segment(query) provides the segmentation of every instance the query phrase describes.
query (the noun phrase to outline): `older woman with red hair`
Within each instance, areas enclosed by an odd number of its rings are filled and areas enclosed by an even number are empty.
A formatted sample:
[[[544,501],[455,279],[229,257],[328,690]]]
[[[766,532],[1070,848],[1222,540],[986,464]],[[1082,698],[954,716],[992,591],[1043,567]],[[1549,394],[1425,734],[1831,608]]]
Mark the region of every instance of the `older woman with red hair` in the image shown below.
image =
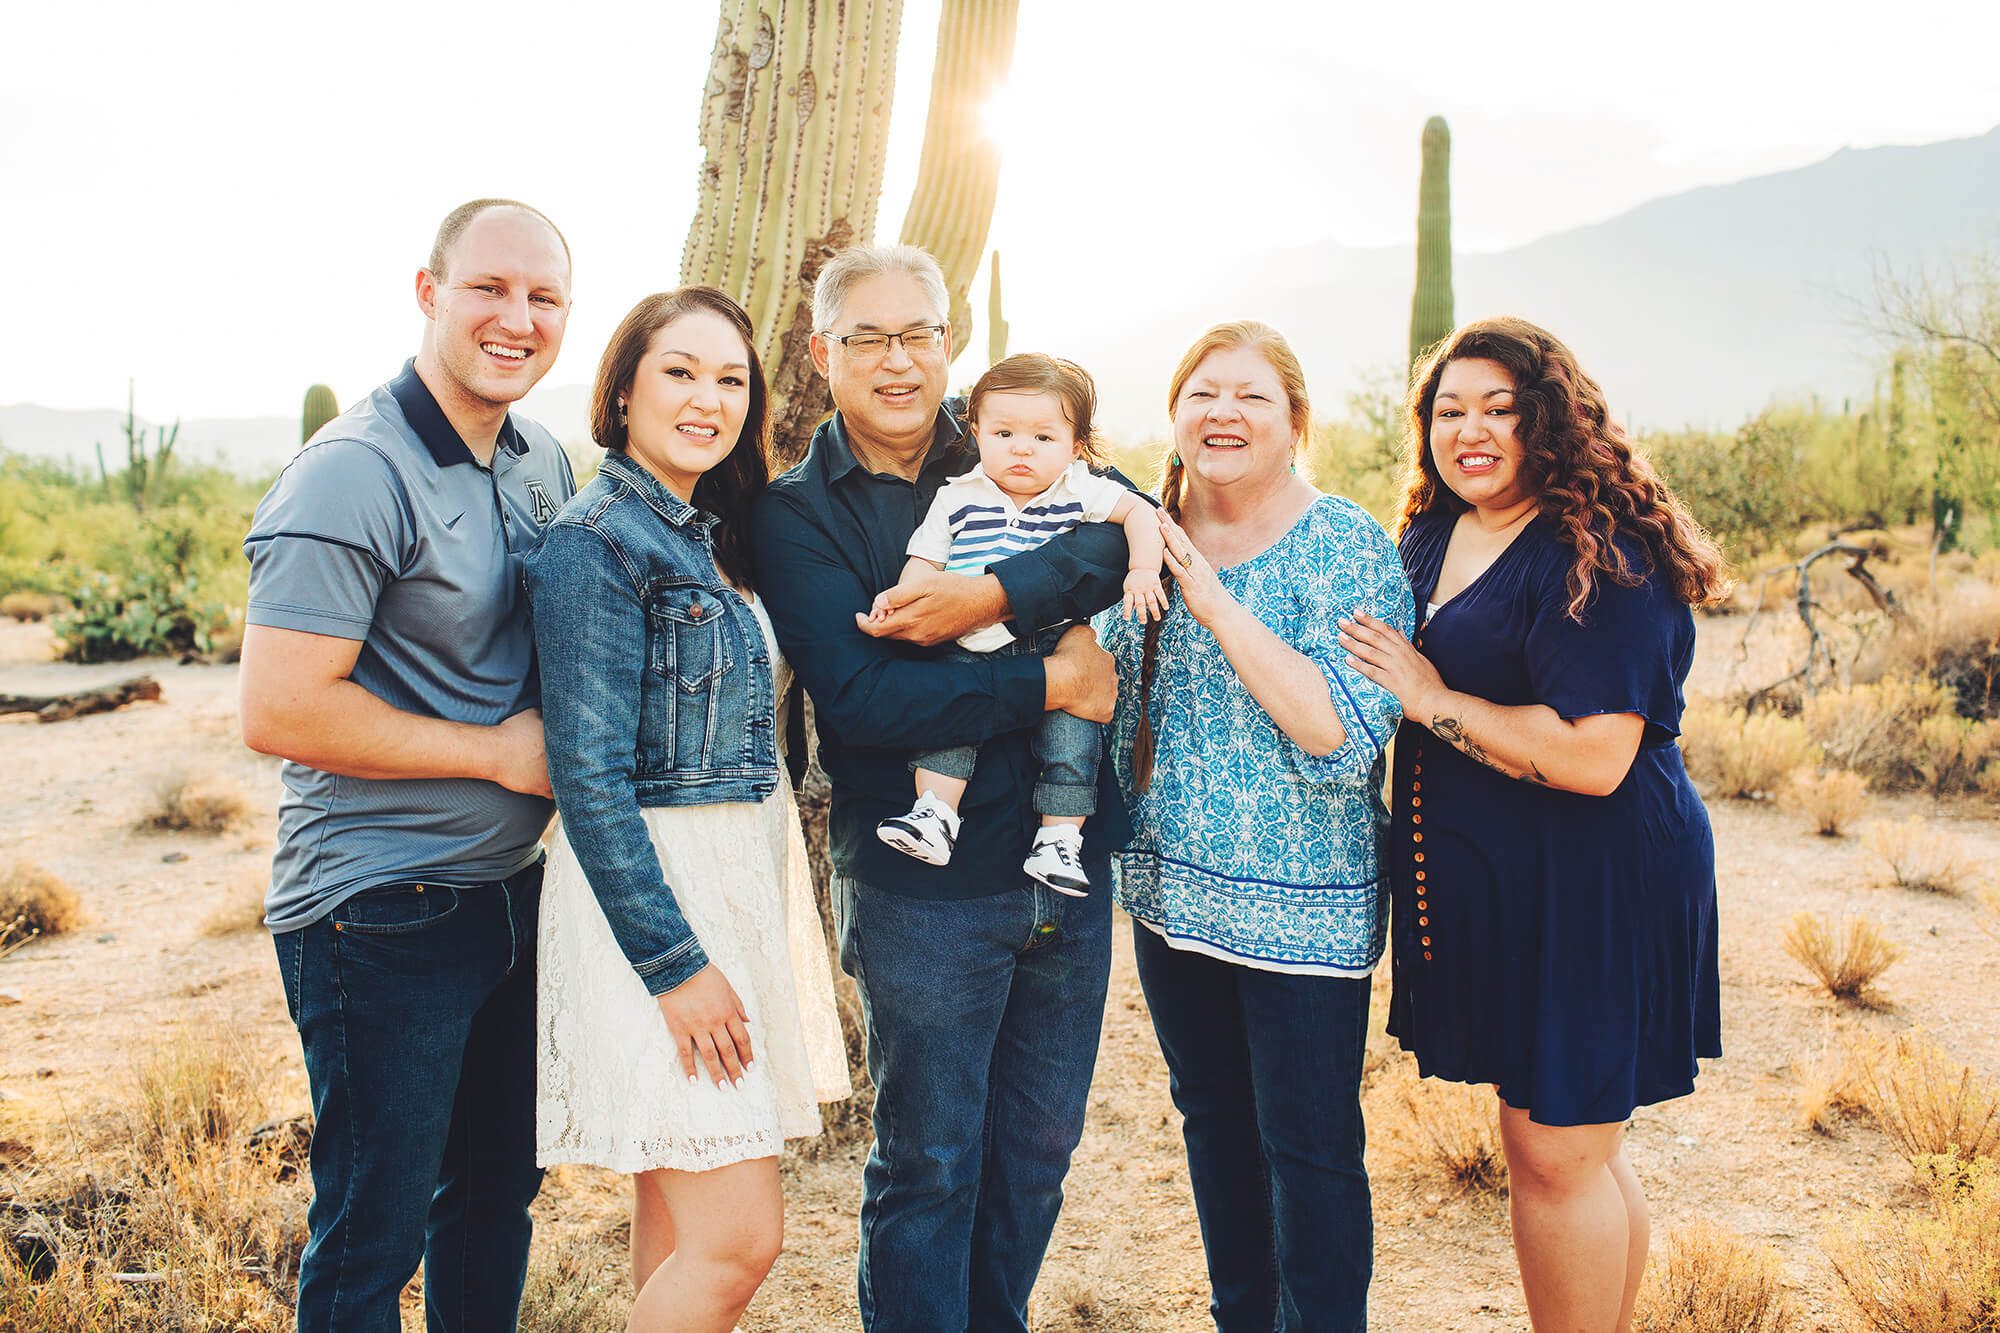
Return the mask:
[[[1717,549],[1610,420],[1604,396],[1557,338],[1511,317],[1463,326],[1421,364],[1409,400],[1410,465],[1398,530],[1403,561],[1420,608],[1415,643],[1365,614],[1342,623],[1342,641],[1356,669],[1397,696],[1406,718],[1395,741],[1394,814],[1387,856],[1394,897],[1391,1030],[1430,1076],[1497,1087],[1517,1256],[1535,1329],[1628,1330],[1649,1239],[1645,1201],[1621,1142],[1632,1109],[1691,1093],[1699,1059],[1720,1055],[1714,852],[1708,819],[1674,744],[1695,637],[1691,611],[1725,586]]]

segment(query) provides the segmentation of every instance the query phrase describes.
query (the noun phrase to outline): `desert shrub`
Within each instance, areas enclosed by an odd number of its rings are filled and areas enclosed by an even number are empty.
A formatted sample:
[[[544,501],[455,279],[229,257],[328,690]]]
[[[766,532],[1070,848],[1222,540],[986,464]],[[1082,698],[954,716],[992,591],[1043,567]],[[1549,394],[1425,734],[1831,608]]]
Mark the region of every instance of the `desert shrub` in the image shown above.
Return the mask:
[[[1864,1007],[1880,1007],[1882,1002],[1874,984],[1902,952],[1864,917],[1841,921],[1801,911],[1795,915],[1783,938],[1784,949],[1813,975],[1828,995],[1840,1001]]]
[[[1946,711],[1925,719],[1915,731],[1910,759],[1924,789],[1935,798],[1979,788],[1983,771],[2000,756],[2000,721],[1974,721]]]
[[[1794,771],[1815,763],[1818,751],[1799,720],[1769,712],[1749,714],[1704,703],[1690,707],[1682,718],[1682,748],[1690,773],[1714,796],[1737,798],[1757,797],[1777,792]]]
[[[1918,1173],[1924,1204],[1917,1212],[1876,1210],[1857,1225],[1843,1224],[1828,1235],[1826,1247],[1838,1278],[1866,1328],[1881,1333],[1991,1333],[2000,1327],[2000,1166],[1946,1155],[1921,1159]]]
[[[1795,1083],[1794,1096],[1801,1127],[1818,1134],[1831,1134],[1839,1120],[1847,1116],[1866,1115],[1868,1108],[1867,1091],[1860,1061],[1853,1049],[1835,1050],[1829,1045],[1810,1057],[1796,1057],[1790,1066]]]
[[[159,786],[154,806],[142,819],[140,826],[153,829],[215,833],[227,832],[248,818],[251,803],[239,784],[216,775],[204,773],[190,774],[182,773],[168,777]]]
[[[203,596],[194,578],[176,579],[142,569],[120,578],[100,573],[89,576],[75,588],[72,609],[56,617],[54,625],[64,660],[81,663],[126,660],[136,657],[210,652],[216,635],[230,627],[231,615],[223,602]]]
[[[37,864],[23,860],[14,860],[0,870],[0,929],[12,925],[15,944],[38,935],[63,933],[79,924],[83,916],[80,897],[67,883]]]
[[[1912,739],[1926,720],[1951,710],[1952,693],[1935,682],[1903,676],[1818,693],[1804,702],[1800,717],[1810,738],[1821,747],[1828,763],[1856,771],[1883,789],[1908,789],[1921,780],[1912,758]]]
[[[1635,1333],[1784,1333],[1803,1326],[1784,1286],[1778,1257],[1766,1247],[1755,1246],[1722,1228],[1698,1219],[1674,1230],[1647,1270],[1637,1300],[1633,1325]]]
[[[1861,775],[1845,769],[1819,769],[1808,766],[1794,770],[1781,791],[1780,800],[1785,807],[1805,817],[1813,831],[1823,836],[1837,836],[1863,812],[1866,804],[1867,782]]]
[[[18,622],[39,622],[58,610],[61,605],[60,599],[48,593],[33,591],[14,591],[0,598],[0,613]]]
[[[1926,1157],[1954,1153],[1967,1160],[2000,1155],[2000,1088],[1949,1056],[1936,1043],[1919,1033],[1905,1033],[1879,1048],[1856,1047],[1869,1111],[1902,1156],[1914,1164]]]
[[[516,1325],[520,1333],[607,1333],[624,1327],[630,1306],[629,1280],[621,1269],[614,1281],[605,1279],[603,1257],[579,1241],[567,1240],[539,1251],[531,1258]]]
[[[201,928],[203,936],[218,937],[253,931],[263,923],[265,898],[270,878],[268,867],[259,866],[246,869],[223,885],[208,916],[204,918]]]
[[[1867,837],[1868,846],[1887,865],[1893,884],[1906,889],[1953,894],[1963,892],[1975,866],[1957,838],[1920,817],[1912,817],[1897,821],[1879,821],[1869,826]]]
[[[1402,1100],[1408,1113],[1406,1123],[1417,1145],[1416,1159],[1459,1191],[1504,1193],[1508,1177],[1501,1140],[1496,1097],[1486,1088],[1424,1078],[1403,1092]]]
[[[1737,561],[1766,548],[1775,534],[1792,532],[1813,516],[1797,481],[1802,443],[1796,431],[1767,414],[1750,422],[1730,437],[1704,431],[1648,433],[1641,441],[1643,451],[1696,517]]]
[[[280,1169],[267,1151],[248,1145],[243,1132],[260,1112],[260,1080],[240,1052],[198,1035],[172,1040],[138,1071],[137,1096],[106,1142],[91,1145],[89,1172],[64,1183],[44,1174],[15,1205],[35,1212],[54,1234],[57,1270],[33,1288],[37,1318],[18,1327],[131,1328],[274,1331],[292,1327],[291,1301],[305,1229],[305,1185]],[[0,1249],[0,1311],[9,1310],[10,1264]]]
[[[1913,589],[1903,602],[1907,614],[1871,643],[1855,663],[1860,679],[1902,676],[1933,680],[1950,692],[1956,712],[1968,718],[1990,717],[2000,712],[2000,579],[1969,570],[1964,576]]]

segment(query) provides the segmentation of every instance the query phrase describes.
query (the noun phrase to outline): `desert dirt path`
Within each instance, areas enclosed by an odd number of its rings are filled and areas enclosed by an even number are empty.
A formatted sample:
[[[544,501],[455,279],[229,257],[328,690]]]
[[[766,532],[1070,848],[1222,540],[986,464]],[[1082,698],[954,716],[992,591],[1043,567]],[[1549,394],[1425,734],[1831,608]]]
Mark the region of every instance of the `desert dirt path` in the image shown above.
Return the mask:
[[[23,1138],[41,1164],[87,1164],[108,1112],[130,1101],[137,1059],[183,1028],[229,1033],[263,1073],[274,1112],[305,1110],[304,1078],[267,938],[259,931],[209,938],[200,926],[227,888],[269,864],[269,815],[222,837],[136,831],[159,783],[183,770],[219,774],[240,783],[260,812],[276,806],[276,763],[243,751],[234,734],[234,668],[146,663],[166,688],[164,701],[45,727],[25,718],[0,719],[0,858],[28,857],[60,875],[84,897],[88,924],[0,960],[0,1137]],[[1720,866],[1726,1058],[1707,1066],[1694,1097],[1637,1112],[1629,1150],[1652,1203],[1656,1236],[1699,1217],[1776,1248],[1812,1330],[1855,1327],[1819,1241],[1866,1205],[1910,1203],[1909,1171],[1873,1126],[1849,1121],[1828,1137],[1799,1126],[1792,1062],[1837,1045],[1840,1028],[1891,1033],[1918,1026],[1990,1077],[2000,1075],[2000,1007],[1991,996],[2000,942],[1981,929],[1973,901],[1887,889],[1860,838],[1821,839],[1766,804],[1713,803]],[[1206,1327],[1206,1282],[1175,1115],[1121,925],[1090,1117],[1036,1299],[1037,1330],[1186,1330]],[[1400,1058],[1382,1037],[1378,1003],[1367,1099],[1378,1227],[1372,1327],[1387,1330],[1521,1330],[1527,1327],[1507,1242],[1505,1198],[1454,1191],[1419,1152]],[[853,1328],[852,1246],[864,1143],[845,1143],[788,1158],[788,1249],[742,1325],[746,1331]],[[1906,953],[1884,980],[1890,1009],[1842,1015],[1809,990],[1779,939],[1797,910],[1870,915]],[[621,1283],[624,1183],[594,1169],[553,1171],[539,1206],[538,1244],[578,1245],[613,1291]],[[44,630],[0,625],[0,692],[46,692],[133,674],[131,666],[85,669],[48,665]],[[2000,822],[1981,806],[1902,798],[1874,801],[1872,815],[1924,814],[1960,838],[1983,866],[2000,865]]]

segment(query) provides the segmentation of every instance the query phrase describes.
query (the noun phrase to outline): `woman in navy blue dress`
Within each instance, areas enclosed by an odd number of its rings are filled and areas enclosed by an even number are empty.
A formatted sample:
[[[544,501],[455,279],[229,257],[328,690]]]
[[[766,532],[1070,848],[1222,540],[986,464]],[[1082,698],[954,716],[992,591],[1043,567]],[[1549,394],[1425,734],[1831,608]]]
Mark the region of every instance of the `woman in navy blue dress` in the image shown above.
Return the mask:
[[[1538,1330],[1627,1330],[1648,1244],[1645,1200],[1621,1145],[1632,1108],[1691,1093],[1698,1059],[1720,1055],[1714,856],[1709,822],[1674,744],[1695,640],[1691,608],[1720,594],[1725,582],[1717,549],[1610,420],[1602,392],[1555,337],[1517,318],[1465,325],[1426,358],[1410,395],[1411,466],[1400,523],[1400,551],[1419,606],[1415,644],[1367,616],[1341,626],[1354,666],[1396,694],[1406,716],[1396,740],[1388,863],[1393,884],[1393,987],[1389,1026],[1427,1076],[1497,1087],[1516,1250],[1532,1322]]]

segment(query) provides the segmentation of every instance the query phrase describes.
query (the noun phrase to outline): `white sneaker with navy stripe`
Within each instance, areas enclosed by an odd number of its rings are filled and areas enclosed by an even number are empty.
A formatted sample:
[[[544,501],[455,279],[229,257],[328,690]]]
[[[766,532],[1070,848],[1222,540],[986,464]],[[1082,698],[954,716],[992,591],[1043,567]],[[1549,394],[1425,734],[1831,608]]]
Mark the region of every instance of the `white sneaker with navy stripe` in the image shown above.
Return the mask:
[[[1088,896],[1089,880],[1081,865],[1082,833],[1076,825],[1048,825],[1039,829],[1029,856],[1024,863],[1023,869],[1030,877],[1056,891],[1071,896]]]
[[[927,864],[942,866],[949,863],[960,827],[960,815],[927,791],[921,794],[909,813],[880,821],[877,828],[878,838],[889,846]]]

